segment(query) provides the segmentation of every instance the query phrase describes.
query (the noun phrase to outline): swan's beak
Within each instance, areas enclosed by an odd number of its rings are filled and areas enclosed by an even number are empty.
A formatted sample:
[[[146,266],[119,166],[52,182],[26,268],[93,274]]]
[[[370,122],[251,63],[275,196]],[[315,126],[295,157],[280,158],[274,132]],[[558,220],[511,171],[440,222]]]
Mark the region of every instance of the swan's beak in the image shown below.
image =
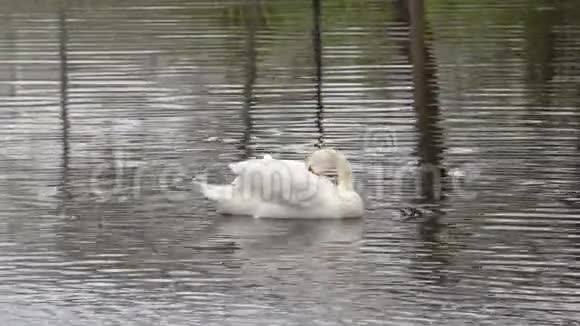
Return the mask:
[[[308,166],[308,171],[313,174],[319,176],[319,174],[313,171],[312,167],[310,166]]]

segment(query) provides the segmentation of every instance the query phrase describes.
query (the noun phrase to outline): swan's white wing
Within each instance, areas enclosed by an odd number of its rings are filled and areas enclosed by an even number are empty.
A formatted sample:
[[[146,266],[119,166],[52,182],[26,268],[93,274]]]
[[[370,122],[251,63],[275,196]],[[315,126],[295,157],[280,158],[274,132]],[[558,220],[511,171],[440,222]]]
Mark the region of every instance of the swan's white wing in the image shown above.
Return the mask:
[[[263,161],[273,160],[272,156],[268,154],[264,155],[263,159],[251,159],[239,162],[229,164],[228,166],[232,172],[238,175],[249,166],[254,166],[251,168],[256,168],[264,163]]]
[[[300,207],[306,207],[314,204],[321,188],[328,186],[328,179],[319,177],[308,172],[304,162],[300,161],[282,160],[278,160],[268,158],[259,160],[250,160],[234,164],[230,168],[239,175],[234,182],[234,187],[240,196],[246,196],[247,200],[257,201]]]

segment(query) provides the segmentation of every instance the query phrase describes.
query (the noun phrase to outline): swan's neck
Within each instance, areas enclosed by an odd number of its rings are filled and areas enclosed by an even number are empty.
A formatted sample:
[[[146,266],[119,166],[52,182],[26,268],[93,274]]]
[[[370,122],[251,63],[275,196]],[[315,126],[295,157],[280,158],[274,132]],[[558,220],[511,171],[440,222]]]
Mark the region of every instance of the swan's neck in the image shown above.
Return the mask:
[[[336,161],[337,177],[337,185],[339,190],[348,191],[353,191],[353,181],[352,170],[350,165],[346,158],[341,154],[337,153]]]

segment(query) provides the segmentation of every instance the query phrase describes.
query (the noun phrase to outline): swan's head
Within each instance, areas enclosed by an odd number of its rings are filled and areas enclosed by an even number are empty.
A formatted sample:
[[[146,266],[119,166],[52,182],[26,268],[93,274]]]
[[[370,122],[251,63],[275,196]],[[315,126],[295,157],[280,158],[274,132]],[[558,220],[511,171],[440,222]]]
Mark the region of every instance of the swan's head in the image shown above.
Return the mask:
[[[337,171],[337,161],[338,153],[336,150],[329,148],[325,148],[317,150],[310,155],[306,160],[306,165],[309,171],[314,174],[319,175],[336,175]]]

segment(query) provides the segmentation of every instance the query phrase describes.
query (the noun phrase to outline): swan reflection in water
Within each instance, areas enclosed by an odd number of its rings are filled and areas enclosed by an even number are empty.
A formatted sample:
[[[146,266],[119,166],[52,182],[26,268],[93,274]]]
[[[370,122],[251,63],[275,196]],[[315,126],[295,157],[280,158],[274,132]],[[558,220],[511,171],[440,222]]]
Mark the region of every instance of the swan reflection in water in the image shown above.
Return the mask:
[[[216,221],[214,235],[210,241],[224,241],[233,247],[232,256],[238,263],[239,271],[244,286],[261,287],[273,293],[286,293],[288,300],[295,296],[301,301],[315,301],[344,297],[340,292],[349,288],[362,274],[364,269],[360,251],[363,240],[365,221],[361,219],[308,220],[302,219],[255,219],[250,217],[232,216],[220,216]],[[295,284],[303,284],[308,283],[309,290],[296,288]],[[352,265],[361,267],[353,270]],[[334,284],[329,289],[328,284]]]
[[[272,249],[288,249],[304,247],[313,247],[355,244],[362,239],[364,222],[360,219],[280,219],[257,219],[241,216],[218,216],[214,225],[214,234],[221,238],[225,236],[238,242],[248,244],[253,243],[257,244],[261,243]]]

